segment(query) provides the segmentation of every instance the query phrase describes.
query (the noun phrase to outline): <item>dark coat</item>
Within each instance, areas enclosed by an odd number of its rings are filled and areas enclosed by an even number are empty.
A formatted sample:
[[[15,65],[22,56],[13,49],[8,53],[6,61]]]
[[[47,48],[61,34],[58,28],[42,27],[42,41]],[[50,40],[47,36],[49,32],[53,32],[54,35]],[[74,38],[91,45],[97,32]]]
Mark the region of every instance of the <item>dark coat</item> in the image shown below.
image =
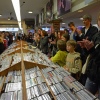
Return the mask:
[[[82,33],[82,35],[81,36],[77,36],[78,40],[82,41],[82,39],[86,39],[88,36],[88,40],[90,40],[91,42],[92,37],[98,32],[98,28],[94,26],[90,25],[90,26],[87,32],[86,33],[85,35],[85,27],[83,27],[81,31]]]
[[[87,65],[86,73],[90,80],[96,83],[100,84],[100,31],[96,34],[95,34],[93,38],[92,39],[93,43],[94,41],[94,47],[89,50],[90,56],[89,61]]]
[[[40,39],[40,50],[45,54],[49,53],[48,52],[48,44],[49,40],[48,42],[48,36],[46,36]]]
[[[96,33],[98,32],[98,28],[94,26],[90,25],[90,26],[87,32],[86,33],[85,35],[85,27],[83,27],[81,31],[83,33],[81,34],[83,35],[79,36],[76,37],[78,41],[82,41],[84,39],[88,38],[88,40],[90,40],[91,42],[91,40]],[[77,52],[80,52],[82,61],[82,65],[84,65],[84,64],[89,53],[88,53],[86,49],[83,49],[79,46],[78,45]]]

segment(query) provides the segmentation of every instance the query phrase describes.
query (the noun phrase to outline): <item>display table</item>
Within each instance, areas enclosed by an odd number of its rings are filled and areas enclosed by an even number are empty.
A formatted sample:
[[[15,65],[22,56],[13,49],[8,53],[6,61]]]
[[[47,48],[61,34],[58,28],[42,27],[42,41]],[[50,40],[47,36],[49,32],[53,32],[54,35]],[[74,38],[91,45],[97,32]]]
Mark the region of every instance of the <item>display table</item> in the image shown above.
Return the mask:
[[[68,72],[58,65],[50,61],[49,58],[38,49],[37,48],[30,45],[26,42],[22,41],[18,41],[20,42],[13,43],[4,53],[0,55],[0,100],[93,100],[97,99],[96,97],[86,90],[84,86],[83,86],[75,79],[71,76],[69,72]]]

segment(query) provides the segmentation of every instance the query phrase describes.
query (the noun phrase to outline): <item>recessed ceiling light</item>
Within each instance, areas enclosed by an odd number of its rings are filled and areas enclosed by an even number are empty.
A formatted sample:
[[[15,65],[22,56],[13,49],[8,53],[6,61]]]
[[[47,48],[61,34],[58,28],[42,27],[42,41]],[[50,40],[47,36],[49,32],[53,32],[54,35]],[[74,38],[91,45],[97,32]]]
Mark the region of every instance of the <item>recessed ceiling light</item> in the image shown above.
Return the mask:
[[[30,14],[34,12],[30,11],[27,13],[31,13]]]
[[[77,11],[79,12],[83,12],[83,10],[81,9],[79,10]]]
[[[67,23],[63,23],[61,24],[65,24]]]
[[[81,20],[83,20],[82,16],[80,19]]]
[[[0,14],[1,17],[3,15],[1,14]]]

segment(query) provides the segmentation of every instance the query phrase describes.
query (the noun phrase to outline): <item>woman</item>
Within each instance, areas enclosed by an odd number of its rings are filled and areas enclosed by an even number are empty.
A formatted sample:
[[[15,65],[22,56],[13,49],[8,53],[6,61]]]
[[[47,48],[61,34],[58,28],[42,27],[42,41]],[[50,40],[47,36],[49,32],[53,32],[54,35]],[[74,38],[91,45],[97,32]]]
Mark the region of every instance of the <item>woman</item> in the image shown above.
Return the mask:
[[[42,30],[41,33],[40,45],[40,49],[44,54],[48,54],[48,43],[49,43],[48,39],[48,35],[46,31]]]

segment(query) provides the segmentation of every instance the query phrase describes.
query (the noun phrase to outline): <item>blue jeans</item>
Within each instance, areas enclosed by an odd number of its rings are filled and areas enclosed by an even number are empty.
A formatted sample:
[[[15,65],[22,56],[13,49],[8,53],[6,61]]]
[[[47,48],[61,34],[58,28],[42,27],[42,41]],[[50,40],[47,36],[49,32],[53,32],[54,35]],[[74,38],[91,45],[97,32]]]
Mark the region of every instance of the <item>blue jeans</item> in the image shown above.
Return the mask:
[[[99,92],[99,96],[98,97],[100,100],[100,86],[97,84],[93,82],[88,78],[87,78],[85,86],[85,88],[89,91],[94,95],[95,95],[98,90]]]

